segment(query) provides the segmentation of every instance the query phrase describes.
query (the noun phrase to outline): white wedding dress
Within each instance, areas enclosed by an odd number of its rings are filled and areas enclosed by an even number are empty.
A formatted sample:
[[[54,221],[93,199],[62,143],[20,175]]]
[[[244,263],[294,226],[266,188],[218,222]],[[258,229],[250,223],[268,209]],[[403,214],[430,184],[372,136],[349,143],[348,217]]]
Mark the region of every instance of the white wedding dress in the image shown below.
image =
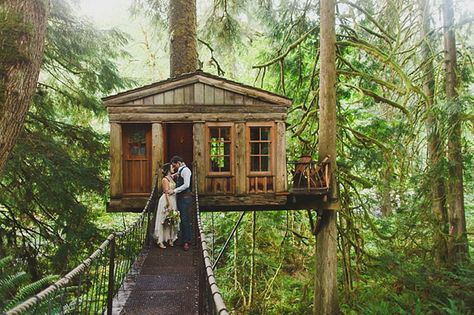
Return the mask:
[[[176,226],[164,224],[163,223],[166,217],[166,195],[163,193],[159,200],[157,208],[155,223],[155,227],[153,237],[157,243],[161,243],[165,244],[170,241],[174,242],[177,238],[179,227],[179,223]],[[176,194],[168,195],[169,204],[169,208],[177,210]],[[175,189],[176,183],[171,179],[167,178],[169,181],[169,189]]]

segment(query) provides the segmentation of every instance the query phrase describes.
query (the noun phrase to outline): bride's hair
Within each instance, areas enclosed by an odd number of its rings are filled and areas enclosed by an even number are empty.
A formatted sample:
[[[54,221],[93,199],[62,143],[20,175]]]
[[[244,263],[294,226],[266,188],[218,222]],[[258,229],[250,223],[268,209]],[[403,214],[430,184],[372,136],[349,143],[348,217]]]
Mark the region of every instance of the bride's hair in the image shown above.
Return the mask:
[[[163,165],[162,168],[162,175],[165,176],[169,173],[167,172],[170,172],[171,167],[171,163],[167,163]]]

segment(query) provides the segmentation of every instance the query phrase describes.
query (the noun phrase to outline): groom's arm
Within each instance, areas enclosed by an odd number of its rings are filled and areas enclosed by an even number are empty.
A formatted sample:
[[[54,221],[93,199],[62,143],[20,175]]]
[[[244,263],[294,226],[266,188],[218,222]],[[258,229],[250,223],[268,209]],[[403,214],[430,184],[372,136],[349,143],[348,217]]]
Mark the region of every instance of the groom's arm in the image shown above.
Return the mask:
[[[185,190],[190,187],[191,176],[191,172],[189,168],[185,167],[181,172],[181,176],[182,176],[184,181],[183,185],[180,186],[174,189],[174,191],[176,194],[181,192]]]

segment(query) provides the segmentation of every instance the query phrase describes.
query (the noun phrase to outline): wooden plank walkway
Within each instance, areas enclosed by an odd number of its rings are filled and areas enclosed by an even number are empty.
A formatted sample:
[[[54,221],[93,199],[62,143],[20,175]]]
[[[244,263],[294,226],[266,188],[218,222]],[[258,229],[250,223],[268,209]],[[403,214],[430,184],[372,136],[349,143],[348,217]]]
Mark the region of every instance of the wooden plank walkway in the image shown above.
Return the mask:
[[[184,251],[181,246],[168,247],[162,250],[153,244],[149,249],[144,251],[134,267],[134,272],[131,273],[114,300],[113,314],[127,315],[132,314],[164,314],[169,315],[198,314],[199,310],[199,251],[196,246],[192,246],[189,251]]]

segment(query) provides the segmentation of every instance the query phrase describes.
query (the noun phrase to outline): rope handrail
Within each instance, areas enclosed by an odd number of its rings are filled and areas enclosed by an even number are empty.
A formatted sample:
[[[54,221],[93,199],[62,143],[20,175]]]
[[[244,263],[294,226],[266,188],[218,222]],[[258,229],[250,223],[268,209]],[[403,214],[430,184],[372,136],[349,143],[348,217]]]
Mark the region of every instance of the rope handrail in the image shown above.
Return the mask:
[[[123,230],[111,233],[107,237],[104,241],[90,256],[85,259],[76,267],[56,282],[45,289],[5,312],[6,315],[13,315],[22,314],[29,311],[36,313],[36,308],[40,307],[42,303],[48,303],[47,308],[47,314],[57,313],[59,307],[60,309],[59,313],[63,313],[66,308],[73,308],[73,313],[83,313],[97,312],[102,313],[107,309],[107,313],[111,313],[110,305],[109,303],[113,297],[114,292],[118,290],[124,278],[124,273],[128,272],[129,262],[134,253],[129,253],[133,249],[137,249],[136,239],[125,239],[128,235],[133,234],[132,237],[140,237],[139,241],[144,241],[143,232],[137,233],[137,228],[143,228],[146,215],[153,201],[157,192],[157,177],[155,177],[152,191],[142,211],[139,216],[133,223]],[[127,253],[120,253],[115,248],[116,239],[119,239],[119,245],[128,245],[123,247]],[[75,286],[73,288],[76,294],[71,294],[66,287],[71,284]],[[91,274],[87,274],[88,268],[92,267],[94,262],[96,268]],[[108,267],[103,265],[99,265],[99,260],[108,263]],[[67,293],[70,296],[69,301],[65,301]],[[104,278],[104,274],[109,274],[109,279]],[[115,259],[115,256],[123,258],[123,260]],[[78,277],[77,283],[72,281]],[[87,287],[83,291],[82,284]],[[56,300],[60,293],[60,301]],[[108,249],[109,257],[105,255]],[[92,278],[92,274],[96,276],[96,279]],[[125,256],[129,254],[128,258]]]
[[[216,314],[223,315],[228,315],[228,312],[221,294],[216,282],[213,271],[213,266],[210,258],[209,251],[206,240],[206,236],[203,230],[199,207],[199,196],[198,191],[197,176],[193,175],[194,179],[195,195],[195,202],[197,217],[197,222],[200,238],[202,251],[204,262],[204,267],[206,272],[207,286],[210,290],[212,297],[213,303],[215,307],[214,310]],[[211,314],[214,313],[211,309]]]

